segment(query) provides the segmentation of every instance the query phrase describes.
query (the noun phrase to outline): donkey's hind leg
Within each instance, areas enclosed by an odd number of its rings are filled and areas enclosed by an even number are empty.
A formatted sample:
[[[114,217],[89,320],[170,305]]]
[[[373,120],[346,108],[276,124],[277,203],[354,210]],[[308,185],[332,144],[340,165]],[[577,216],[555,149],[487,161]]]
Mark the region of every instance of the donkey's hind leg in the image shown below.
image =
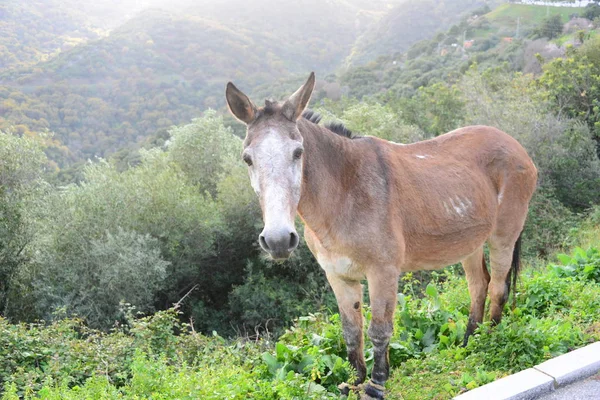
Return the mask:
[[[487,270],[482,246],[464,260],[462,262],[468,285],[471,303],[468,323],[464,338],[463,346],[466,346],[470,335],[474,332],[478,325],[483,321],[483,317],[488,287],[490,280],[490,276]]]
[[[511,288],[511,268],[513,269],[512,274],[517,274],[519,267],[519,245],[520,243],[519,230],[515,230],[512,235],[502,236],[492,235],[489,240],[491,272],[491,280],[489,286],[490,297],[491,301],[490,306],[490,316],[493,324],[499,324],[502,318],[502,312],[505,304],[508,299]]]

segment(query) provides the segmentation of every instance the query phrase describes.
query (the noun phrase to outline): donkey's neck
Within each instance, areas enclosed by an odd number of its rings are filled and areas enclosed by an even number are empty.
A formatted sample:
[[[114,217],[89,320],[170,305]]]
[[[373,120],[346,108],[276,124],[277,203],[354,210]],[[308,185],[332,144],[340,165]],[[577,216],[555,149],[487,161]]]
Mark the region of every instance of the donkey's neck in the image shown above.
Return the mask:
[[[340,209],[348,197],[347,191],[354,186],[356,162],[355,158],[356,154],[353,150],[352,141],[336,134],[325,128],[302,119],[299,123],[299,129],[304,141],[303,181],[301,195],[298,207],[298,213],[306,225],[320,238],[328,236],[335,225],[335,221]]]

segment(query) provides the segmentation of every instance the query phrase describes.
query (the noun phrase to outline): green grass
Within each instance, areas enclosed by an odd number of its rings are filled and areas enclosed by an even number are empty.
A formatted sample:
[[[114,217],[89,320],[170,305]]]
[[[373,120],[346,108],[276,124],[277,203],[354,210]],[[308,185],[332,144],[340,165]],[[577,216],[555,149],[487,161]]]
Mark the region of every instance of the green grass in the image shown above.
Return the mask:
[[[581,12],[584,8],[572,7],[550,7],[533,5],[511,4],[503,4],[486,15],[489,21],[500,24],[503,26],[513,27],[517,27],[517,18],[521,18],[520,22],[522,25],[535,25],[540,23],[547,16],[559,14],[565,24],[569,19],[569,15]]]

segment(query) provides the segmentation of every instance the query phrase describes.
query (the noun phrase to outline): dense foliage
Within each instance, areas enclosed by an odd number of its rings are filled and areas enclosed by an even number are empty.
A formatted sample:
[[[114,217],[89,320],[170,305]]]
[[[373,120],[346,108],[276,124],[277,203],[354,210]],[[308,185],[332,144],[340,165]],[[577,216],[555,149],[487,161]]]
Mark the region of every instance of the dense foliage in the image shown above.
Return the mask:
[[[179,321],[179,311],[175,308],[142,318],[134,318],[134,309],[122,304],[125,314],[124,323],[108,333],[91,330],[79,319],[59,319],[51,324],[11,325],[0,318],[0,356],[5,361],[0,369],[0,382],[6,388],[2,400],[26,398],[62,399],[93,398],[152,398],[259,399],[285,398],[314,399],[338,398],[337,384],[351,379],[353,373],[345,358],[345,349],[339,316],[318,313],[299,318],[291,328],[272,345],[266,341],[225,340],[217,336],[203,336]],[[415,288],[420,284],[409,274],[402,279],[406,292],[398,297],[395,332],[390,345],[390,361],[394,370],[388,386],[390,399],[447,399],[459,392],[479,386],[512,372],[526,368],[600,338],[600,329],[597,322],[600,317],[600,260],[598,248],[591,247],[586,251],[576,248],[571,255],[559,255],[562,264],[526,271],[517,296],[517,307],[509,312],[502,323],[494,328],[485,323],[464,349],[461,344],[468,316],[469,297],[464,279],[451,273],[436,274],[423,292]],[[368,321],[371,314],[366,306],[363,311]],[[368,343],[367,354],[373,353]]]
[[[4,0],[0,6],[0,72],[17,67],[30,66],[48,59],[62,51],[67,50],[79,44],[99,37],[99,32],[86,25],[84,17],[73,10],[57,1],[30,0],[25,2],[18,0]]]
[[[119,172],[114,164],[104,161],[88,165],[84,170],[82,182],[57,189],[48,188],[29,206],[30,220],[7,220],[7,229],[18,230],[6,236],[7,258],[3,264],[3,281],[4,315],[20,320],[51,319],[53,311],[60,308],[83,317],[90,326],[107,329],[122,317],[118,307],[120,300],[132,303],[145,312],[167,308],[189,293],[184,310],[196,323],[196,328],[208,331],[216,329],[227,334],[261,331],[279,329],[304,310],[316,309],[331,302],[331,293],[320,292],[326,281],[305,247],[286,266],[276,266],[260,257],[255,241],[260,229],[260,211],[239,156],[241,142],[214,112],[206,112],[204,116],[185,126],[174,128],[165,147],[144,151],[137,166]],[[11,162],[4,174],[7,187],[39,175],[44,156],[38,145],[20,160],[4,159]],[[24,146],[33,146],[33,140],[0,133],[2,140]],[[5,207],[16,207],[20,204],[11,197]],[[20,152],[7,145],[5,149],[16,157]]]

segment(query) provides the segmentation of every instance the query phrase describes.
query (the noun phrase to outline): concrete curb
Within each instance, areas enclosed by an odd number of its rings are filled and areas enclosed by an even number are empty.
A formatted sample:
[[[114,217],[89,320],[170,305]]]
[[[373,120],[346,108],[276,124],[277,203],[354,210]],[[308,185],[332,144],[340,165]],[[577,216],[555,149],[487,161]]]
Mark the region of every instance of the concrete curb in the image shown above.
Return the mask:
[[[503,378],[465,393],[454,398],[454,400],[532,400],[542,395],[553,391],[558,388],[593,375],[600,371],[600,341],[554,358],[531,368]]]

